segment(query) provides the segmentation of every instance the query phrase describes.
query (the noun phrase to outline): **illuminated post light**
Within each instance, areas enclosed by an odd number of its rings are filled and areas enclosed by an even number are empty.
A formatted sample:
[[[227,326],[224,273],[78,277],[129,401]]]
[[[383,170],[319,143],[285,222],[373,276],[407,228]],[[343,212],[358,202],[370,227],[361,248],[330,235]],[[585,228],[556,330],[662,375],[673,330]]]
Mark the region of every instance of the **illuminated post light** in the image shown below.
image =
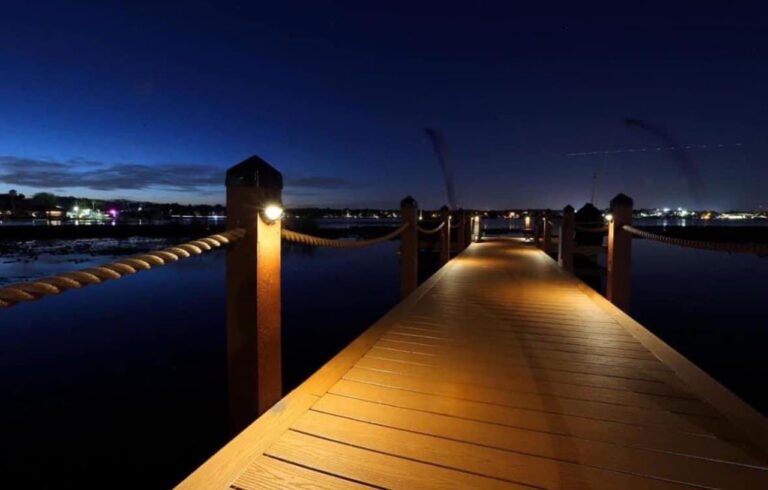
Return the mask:
[[[611,222],[613,221],[613,214],[609,213],[605,215],[605,220],[610,223]]]
[[[227,294],[227,350],[230,417],[230,429],[236,434],[282,398],[281,329],[281,258],[282,174],[258,156],[254,156],[229,169],[226,176],[227,206],[227,230],[245,228],[245,236],[228,247],[226,276]]]
[[[474,220],[472,224],[472,229],[471,240],[474,242],[480,242],[480,237],[481,232],[480,223],[481,219],[479,215],[475,215]]]
[[[275,222],[281,218],[283,214],[283,209],[280,205],[270,204],[265,207],[264,211],[264,215],[266,219],[270,222],[270,224]]]

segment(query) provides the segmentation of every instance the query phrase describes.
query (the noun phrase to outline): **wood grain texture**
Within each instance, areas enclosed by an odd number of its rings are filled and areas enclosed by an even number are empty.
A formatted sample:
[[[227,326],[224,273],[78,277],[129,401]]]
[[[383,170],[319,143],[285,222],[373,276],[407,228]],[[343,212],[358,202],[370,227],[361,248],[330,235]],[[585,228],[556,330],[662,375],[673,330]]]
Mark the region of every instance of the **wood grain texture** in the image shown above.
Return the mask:
[[[605,490],[614,490],[619,488],[636,489],[668,489],[680,487],[668,483],[561,461],[549,458],[541,458],[458,441],[430,436],[313,412],[309,412],[294,423],[294,430],[325,439],[397,457],[496,479],[508,482],[550,489],[563,488]]]
[[[597,297],[540,251],[509,241],[497,241],[471,245],[280,403],[279,409],[268,412],[182,484],[184,488],[452,488],[640,489],[713,488],[754,490],[768,488],[768,458],[758,442],[744,432],[745,422],[755,425],[758,434],[765,420],[730,394],[718,402],[716,394],[729,393],[623,313]]]
[[[768,472],[759,469],[743,467],[725,463],[716,464],[712,462],[680,455],[636,449],[537,431],[525,430],[402,408],[330,395],[323,398],[313,407],[314,411],[401,430],[530,455],[666,480],[721,487],[735,485],[743,489],[768,489]],[[516,456],[510,455],[508,460],[514,460]]]
[[[288,461],[300,461],[308,468],[358,481],[364,481],[375,487],[407,490],[415,488],[432,489],[451,489],[462,490],[479,488],[486,489],[529,489],[531,488],[456,470],[450,468],[422,463],[398,456],[394,456],[328,440],[289,430],[269,448],[268,455]]]
[[[366,485],[328,475],[324,473],[308,469],[266,456],[260,456],[251,462],[245,471],[231,487],[237,490],[259,490],[263,489],[274,490],[296,489],[301,490],[357,490],[371,488]]]

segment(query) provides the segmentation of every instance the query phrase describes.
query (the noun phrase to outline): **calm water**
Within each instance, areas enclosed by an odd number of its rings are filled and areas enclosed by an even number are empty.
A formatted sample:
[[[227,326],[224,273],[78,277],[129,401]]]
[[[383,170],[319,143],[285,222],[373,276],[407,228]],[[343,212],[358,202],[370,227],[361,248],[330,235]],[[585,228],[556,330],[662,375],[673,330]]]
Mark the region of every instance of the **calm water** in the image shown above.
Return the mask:
[[[139,488],[168,488],[229,439],[226,424],[226,376],[224,321],[224,253],[219,251],[120,280],[0,311],[0,422],[2,429],[0,465],[5,483],[14,478],[43,487],[56,480],[81,487],[96,486],[107,475],[120,475],[112,486]],[[768,400],[760,388],[768,370],[764,349],[768,335],[765,300],[768,295],[768,259],[676,248],[642,240],[634,241],[632,314],[642,323],[762,410],[768,411]],[[297,384],[397,302],[399,283],[397,242],[354,251],[292,247],[284,248],[284,361],[287,388]],[[1,277],[45,275],[103,262],[104,258],[81,257],[85,262],[75,265],[55,256],[33,262],[0,264]]]
[[[0,434],[0,471],[6,484],[12,478],[45,487],[58,480],[82,487],[94,486],[107,475],[120,475],[115,484],[126,488],[169,488],[227,441],[226,395],[224,251],[218,251],[112,282],[0,311]],[[293,247],[284,248],[284,356],[286,384],[291,387],[301,381],[394,305],[399,297],[399,267],[396,242],[372,248],[350,251]],[[22,276],[37,268],[45,275],[93,265],[87,262],[76,265],[54,258],[30,263],[0,264],[3,275]],[[94,264],[106,259],[91,259]]]

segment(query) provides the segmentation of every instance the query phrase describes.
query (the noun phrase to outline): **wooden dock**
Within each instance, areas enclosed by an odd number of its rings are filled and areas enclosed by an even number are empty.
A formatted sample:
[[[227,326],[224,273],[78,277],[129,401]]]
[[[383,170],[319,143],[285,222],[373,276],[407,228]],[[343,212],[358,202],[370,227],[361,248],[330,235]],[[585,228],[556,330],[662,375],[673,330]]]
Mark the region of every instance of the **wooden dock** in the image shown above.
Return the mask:
[[[541,251],[508,239],[474,244],[444,267],[303,384],[280,401],[180,484],[179,488],[283,489],[288,488],[455,488],[640,489],[699,488],[768,489],[768,433],[765,419],[602,297],[565,272]]]

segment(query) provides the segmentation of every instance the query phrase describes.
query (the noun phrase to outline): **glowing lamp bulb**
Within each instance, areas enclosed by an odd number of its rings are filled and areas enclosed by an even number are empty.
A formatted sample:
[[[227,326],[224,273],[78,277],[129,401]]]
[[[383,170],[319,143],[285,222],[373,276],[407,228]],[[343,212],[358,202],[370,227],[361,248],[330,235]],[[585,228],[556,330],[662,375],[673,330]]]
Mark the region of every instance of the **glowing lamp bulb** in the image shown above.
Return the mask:
[[[268,205],[264,210],[264,215],[268,220],[272,222],[276,221],[280,219],[283,213],[282,207],[275,205]]]
[[[605,216],[605,220],[609,222],[613,221],[613,216],[612,214],[608,214],[606,215]]]

